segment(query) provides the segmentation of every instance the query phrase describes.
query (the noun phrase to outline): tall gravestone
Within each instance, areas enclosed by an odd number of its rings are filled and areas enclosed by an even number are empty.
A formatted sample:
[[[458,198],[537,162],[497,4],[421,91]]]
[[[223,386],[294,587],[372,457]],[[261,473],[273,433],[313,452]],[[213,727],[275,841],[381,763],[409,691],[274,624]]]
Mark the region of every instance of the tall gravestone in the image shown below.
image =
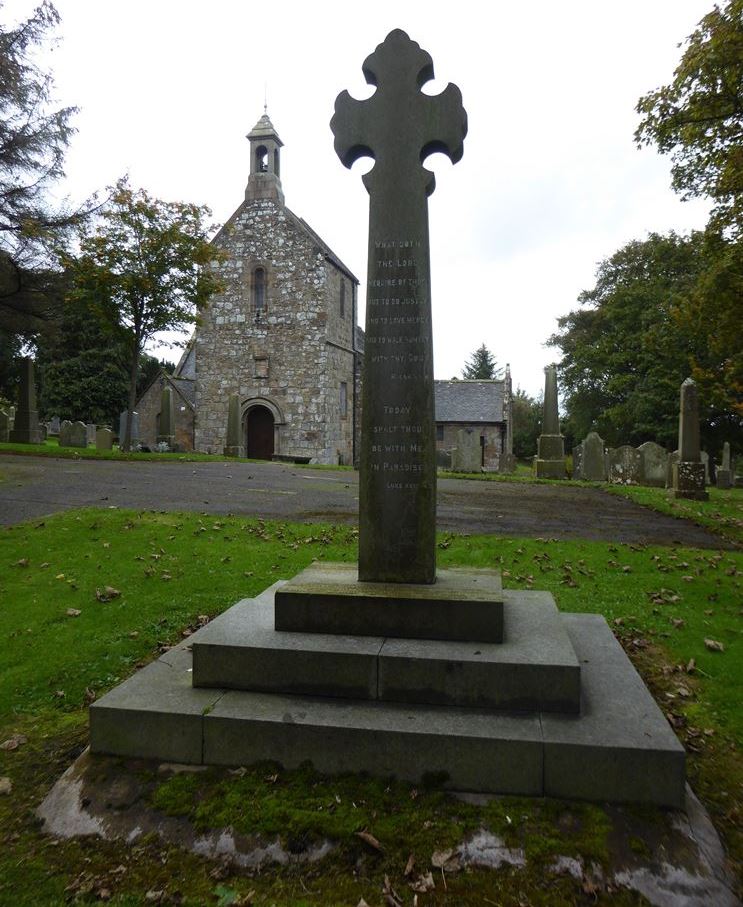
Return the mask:
[[[6,411],[0,409],[0,442],[4,443],[8,442],[10,427],[9,429],[10,419]]]
[[[111,429],[105,427],[96,429],[95,443],[96,449],[100,451],[108,451],[112,450],[113,444],[113,433]]]
[[[721,465],[716,469],[716,484],[718,488],[727,489],[731,487],[732,483],[731,456],[730,444],[726,441],[723,446],[722,459]]]
[[[667,460],[668,456],[667,451],[655,442],[649,441],[638,446],[641,457],[641,472],[640,483],[647,486],[664,487],[666,483]]]
[[[629,445],[623,445],[617,448],[608,449],[606,458],[608,471],[608,481],[616,484],[639,484],[642,470],[642,455],[639,450]]]
[[[72,422],[68,420],[63,420],[60,425],[58,445],[61,447],[65,447],[70,446],[70,431],[72,426]]]
[[[119,422],[119,446],[123,448],[125,441],[127,422],[128,417],[130,416],[130,448],[134,448],[138,445],[140,440],[139,419],[139,412],[133,411],[130,415],[126,409],[120,413]]]
[[[472,430],[462,429],[457,432],[457,444],[451,454],[451,467],[453,471],[473,473],[482,471],[482,446],[480,433]]]
[[[705,490],[705,468],[700,456],[699,410],[696,383],[689,377],[680,386],[679,438],[678,461],[672,468],[672,484],[674,497],[701,500],[708,500],[708,494]]]
[[[82,448],[87,448],[88,444],[88,433],[86,424],[80,420],[70,424],[67,440],[67,446]]]
[[[34,361],[27,357],[20,360],[20,379],[18,403],[16,410],[13,428],[9,433],[9,441],[13,443],[41,443],[41,438],[36,401],[36,392],[34,374]]]
[[[604,442],[597,432],[593,431],[588,433],[582,445],[581,479],[588,481],[607,481],[607,468]]]
[[[566,470],[564,447],[564,439],[559,430],[558,395],[557,390],[557,370],[555,364],[545,367],[545,390],[544,395],[542,432],[538,440],[538,451],[535,463],[535,470],[537,478],[552,478],[556,479],[565,478]]]
[[[241,442],[242,438],[240,412],[240,400],[238,395],[231,395],[229,399],[226,444],[224,450],[224,455],[230,457],[245,457],[245,447]]]
[[[427,200],[435,186],[434,174],[422,167],[422,160],[433,151],[445,152],[454,163],[461,159],[468,124],[459,89],[451,84],[438,96],[423,95],[420,87],[433,77],[432,58],[401,30],[394,30],[363,63],[364,76],[377,90],[369,100],[357,101],[345,91],[338,96],[331,124],[338,156],[347,168],[362,156],[374,157],[374,166],[362,179],[370,195],[367,300],[360,464],[359,580],[368,581],[433,584],[435,577],[436,458],[428,219]]]
[[[158,444],[167,444],[172,450],[175,446],[175,405],[172,390],[168,384],[162,387],[161,398],[161,406],[159,418],[157,440]]]

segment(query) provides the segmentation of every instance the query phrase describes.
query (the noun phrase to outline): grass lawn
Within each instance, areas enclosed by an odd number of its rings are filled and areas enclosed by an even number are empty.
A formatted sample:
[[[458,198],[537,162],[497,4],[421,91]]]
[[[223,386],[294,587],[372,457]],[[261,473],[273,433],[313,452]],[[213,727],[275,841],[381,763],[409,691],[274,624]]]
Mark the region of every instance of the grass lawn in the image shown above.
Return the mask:
[[[549,875],[544,868],[556,854],[578,854],[601,864],[609,846],[609,813],[601,806],[502,797],[483,807],[461,803],[436,790],[413,791],[411,785],[360,778],[320,778],[308,767],[292,773],[264,765],[234,777],[214,772],[153,781],[152,806],[172,815],[186,815],[200,829],[230,825],[239,833],[279,834],[288,846],[330,834],[340,847],[313,868],[271,869],[249,877],[146,838],[133,846],[87,837],[59,843],[41,834],[33,812],[49,788],[87,742],[87,704],[204,620],[318,559],[352,561],[356,555],[356,532],[353,528],[269,522],[201,515],[88,509],[0,529],[0,605],[4,642],[0,650],[0,743],[22,734],[28,741],[0,751],[0,776],[9,779],[13,790],[0,797],[0,904],[64,904],[75,896],[94,903],[103,888],[116,905],[146,904],[146,891],[167,890],[168,903],[284,905],[357,905],[362,895],[371,907],[380,903],[384,877],[412,903],[403,870],[410,854],[428,867],[432,851],[444,849],[484,824],[513,846],[525,846],[530,863],[526,870],[475,871],[452,876],[447,889],[420,895],[420,904],[641,904],[641,898],[628,892],[587,892],[580,880]],[[741,640],[743,609],[743,552],[447,535],[439,537],[439,565],[500,566],[506,587],[549,589],[565,611],[599,611],[606,616],[687,747],[689,780],[710,811],[738,872],[743,864],[743,761],[739,752],[743,731],[743,664]],[[360,830],[373,834],[384,847],[379,854],[358,837]]]

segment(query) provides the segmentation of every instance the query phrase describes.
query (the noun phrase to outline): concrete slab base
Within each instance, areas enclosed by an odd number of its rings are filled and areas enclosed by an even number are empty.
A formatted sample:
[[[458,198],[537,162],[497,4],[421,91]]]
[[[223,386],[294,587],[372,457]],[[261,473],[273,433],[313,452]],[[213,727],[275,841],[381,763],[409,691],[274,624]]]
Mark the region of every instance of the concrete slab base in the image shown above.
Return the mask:
[[[279,589],[275,601],[275,630],[314,633],[491,642],[501,642],[503,638],[503,600],[500,572],[493,570],[456,569],[438,570],[434,584],[415,584],[360,582],[356,564],[328,563],[307,568]]]
[[[420,782],[427,775],[439,775],[448,787],[478,791],[645,803],[681,807],[684,789],[684,750],[602,617],[595,615],[560,615],[581,670],[581,714],[560,716],[542,709],[529,712],[506,712],[474,707],[409,703],[193,687],[191,645],[209,644],[208,626],[90,706],[91,751],[196,764],[239,765],[263,759],[277,759],[289,768],[309,759],[321,772],[366,771]],[[345,674],[349,683],[369,688],[368,659],[378,642],[356,639],[360,661],[367,667]],[[389,660],[407,657],[396,639]],[[324,641],[315,639],[315,653],[322,651]]]

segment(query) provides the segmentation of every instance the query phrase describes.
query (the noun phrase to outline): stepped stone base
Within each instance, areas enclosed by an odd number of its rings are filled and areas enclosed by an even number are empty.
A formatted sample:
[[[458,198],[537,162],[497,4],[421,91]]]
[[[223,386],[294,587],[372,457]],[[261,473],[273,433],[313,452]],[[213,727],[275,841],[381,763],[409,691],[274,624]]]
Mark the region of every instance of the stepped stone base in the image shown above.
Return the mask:
[[[599,615],[556,614],[546,593],[503,593],[507,643],[495,646],[364,637],[350,638],[270,631],[270,612],[279,583],[254,600],[245,600],[94,703],[90,709],[91,750],[97,752],[185,763],[238,765],[271,758],[290,768],[310,759],[321,772],[366,771],[420,782],[426,774],[441,774],[449,788],[503,793],[638,802],[682,808],[684,800],[684,750],[605,622]],[[534,701],[542,694],[532,689],[529,711],[497,711],[481,705],[518,692],[519,684],[509,688],[500,669],[505,663],[533,678],[563,677],[564,694],[569,707],[575,692],[567,681],[580,666],[580,714],[557,713]],[[194,673],[201,684],[221,674],[231,684],[249,662],[252,648],[257,660],[256,677],[266,673],[262,691],[193,686]],[[537,648],[540,621],[555,619],[569,644],[547,645],[542,667],[527,665],[530,645]],[[311,696],[277,690],[282,666],[299,674],[289,682]],[[457,705],[387,701],[405,696],[434,698]],[[245,618],[253,621],[255,640],[237,630]],[[334,698],[317,692],[337,683],[341,693]],[[324,663],[334,679],[321,675]]]
[[[566,466],[564,458],[555,460],[547,460],[535,458],[534,463],[534,470],[537,478],[563,479],[566,478]]]
[[[672,485],[674,497],[697,500],[708,500],[709,496],[705,488],[705,468],[703,463],[697,462],[680,461],[672,464]]]
[[[275,598],[275,630],[365,636],[389,636],[420,639],[467,640],[500,643],[503,639],[503,597],[500,572],[492,570],[438,570],[434,584],[408,584],[358,581],[358,567],[354,564],[328,563],[307,568],[277,590]]]

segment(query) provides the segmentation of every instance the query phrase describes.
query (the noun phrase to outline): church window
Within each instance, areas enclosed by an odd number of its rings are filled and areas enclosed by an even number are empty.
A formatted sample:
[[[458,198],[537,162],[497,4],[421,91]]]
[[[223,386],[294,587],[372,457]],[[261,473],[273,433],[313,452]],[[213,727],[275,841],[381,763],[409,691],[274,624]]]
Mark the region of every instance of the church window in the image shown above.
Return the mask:
[[[347,382],[340,382],[340,415],[342,419],[346,419],[348,414],[347,397]]]
[[[339,302],[340,317],[345,318],[345,304],[346,286],[345,281],[341,276],[340,285],[340,304]]]
[[[265,269],[261,267],[256,267],[253,273],[253,302],[256,319],[259,319],[261,314],[265,311],[266,303],[266,280]]]
[[[444,425],[441,423],[436,423],[436,441],[444,441]]]
[[[268,171],[268,153],[266,147],[261,145],[256,150],[256,171],[260,173],[264,173]]]

